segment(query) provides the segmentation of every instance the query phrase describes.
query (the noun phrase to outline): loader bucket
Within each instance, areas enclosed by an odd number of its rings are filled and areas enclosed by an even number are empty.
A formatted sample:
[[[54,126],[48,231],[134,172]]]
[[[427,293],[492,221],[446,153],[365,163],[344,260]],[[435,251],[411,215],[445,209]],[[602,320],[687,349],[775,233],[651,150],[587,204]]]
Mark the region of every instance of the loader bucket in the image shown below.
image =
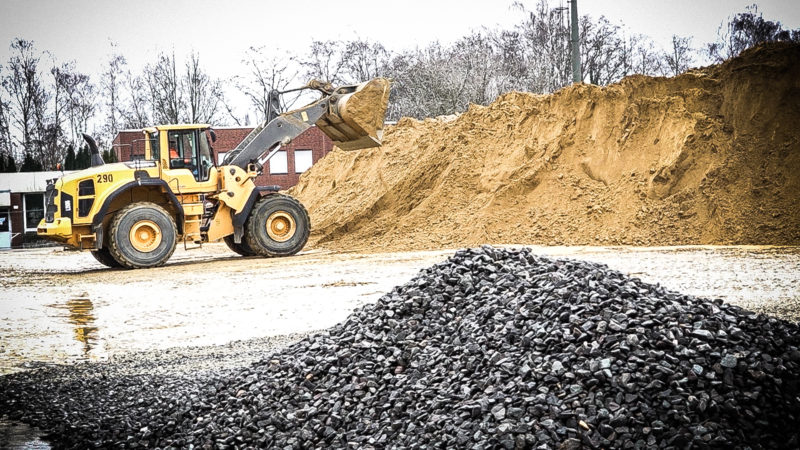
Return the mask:
[[[322,116],[316,124],[321,130],[333,140],[333,144],[344,150],[355,150],[380,146],[383,134],[383,126],[389,97],[390,83],[387,78],[376,78],[368,82],[353,86],[338,89],[333,95],[343,94],[336,100],[331,102],[329,113]]]

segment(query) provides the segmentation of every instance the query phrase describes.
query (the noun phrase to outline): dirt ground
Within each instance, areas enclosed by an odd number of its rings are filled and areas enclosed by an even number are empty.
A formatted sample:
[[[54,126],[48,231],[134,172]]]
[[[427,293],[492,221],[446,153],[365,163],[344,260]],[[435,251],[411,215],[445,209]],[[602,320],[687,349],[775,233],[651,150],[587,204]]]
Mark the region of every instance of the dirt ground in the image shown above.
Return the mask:
[[[421,269],[449,257],[454,250],[419,252],[356,254],[310,251],[286,259],[239,258],[221,244],[188,251],[179,249],[164,268],[127,271],[105,269],[88,254],[52,248],[2,252],[0,260],[0,374],[23,369],[36,362],[61,363],[82,360],[102,360],[129,352],[177,347],[216,345],[244,339],[302,333],[327,328],[343,320],[353,309],[376,300],[394,286],[405,282]],[[539,254],[597,261],[628,274],[689,294],[724,300],[751,309],[794,320],[800,319],[800,281],[800,247],[717,247],[697,246],[693,247],[536,247]]]

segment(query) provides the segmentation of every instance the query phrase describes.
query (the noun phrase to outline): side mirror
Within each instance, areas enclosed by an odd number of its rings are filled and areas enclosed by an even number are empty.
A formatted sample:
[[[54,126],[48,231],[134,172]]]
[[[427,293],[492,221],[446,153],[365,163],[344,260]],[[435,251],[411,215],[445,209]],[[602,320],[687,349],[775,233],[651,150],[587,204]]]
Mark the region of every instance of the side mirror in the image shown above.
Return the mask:
[[[215,132],[213,129],[209,128],[208,130],[211,137],[212,143],[215,143],[217,139],[217,137]]]

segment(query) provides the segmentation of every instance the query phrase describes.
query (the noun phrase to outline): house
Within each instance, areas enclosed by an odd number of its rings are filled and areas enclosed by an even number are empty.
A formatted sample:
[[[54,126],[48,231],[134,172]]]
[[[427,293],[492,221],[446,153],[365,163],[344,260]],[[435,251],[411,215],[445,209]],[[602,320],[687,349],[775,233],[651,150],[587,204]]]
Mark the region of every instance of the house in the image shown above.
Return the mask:
[[[314,125],[294,139],[291,143],[281,148],[270,160],[264,168],[263,174],[256,178],[255,183],[260,186],[271,185],[277,185],[286,190],[298,183],[299,176],[333,149],[332,140]],[[121,130],[113,141],[113,148],[119,161],[129,161],[144,154],[144,138],[142,130]],[[217,164],[221,164],[226,153],[232,150],[252,131],[253,127],[214,127],[214,131],[217,137],[216,141],[212,145],[217,156]]]
[[[45,200],[44,195],[48,180],[58,178],[69,172],[53,171],[38,172],[0,173],[0,249],[21,248],[39,241],[36,235],[36,229],[45,212]]]

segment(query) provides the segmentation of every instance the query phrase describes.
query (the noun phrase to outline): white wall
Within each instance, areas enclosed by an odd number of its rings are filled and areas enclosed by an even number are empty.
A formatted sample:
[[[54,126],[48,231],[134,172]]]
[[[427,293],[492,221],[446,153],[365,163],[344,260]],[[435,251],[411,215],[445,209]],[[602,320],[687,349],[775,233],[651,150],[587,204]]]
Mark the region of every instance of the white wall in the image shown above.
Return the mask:
[[[72,173],[73,171],[44,171],[40,172],[0,173],[0,191],[7,190],[14,193],[45,192],[48,179],[59,178],[66,174]]]

